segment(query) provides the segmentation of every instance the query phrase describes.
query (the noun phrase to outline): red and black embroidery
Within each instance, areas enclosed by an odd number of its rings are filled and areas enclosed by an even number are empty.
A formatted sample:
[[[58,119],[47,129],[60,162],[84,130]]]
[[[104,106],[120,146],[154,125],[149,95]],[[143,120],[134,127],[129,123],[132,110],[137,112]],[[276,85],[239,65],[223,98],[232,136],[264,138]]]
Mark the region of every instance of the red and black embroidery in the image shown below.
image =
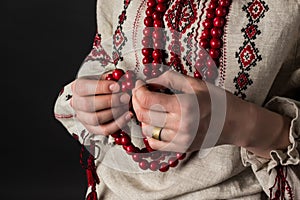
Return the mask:
[[[133,47],[135,51],[135,56],[136,62],[135,71],[136,73],[140,71],[140,64],[138,54],[139,49],[138,48],[138,33],[141,28],[140,29],[139,23],[141,19],[141,11],[144,10],[147,1],[145,0],[143,0],[139,6],[137,10],[136,16],[133,25],[133,29],[132,34],[133,40],[132,38],[133,43]]]
[[[165,15],[165,19],[168,27],[171,31],[171,41],[168,47],[171,56],[170,60],[167,65],[180,72],[187,75],[187,70],[184,69],[184,66],[181,61],[181,53],[185,50],[181,42],[182,37],[185,32],[193,25],[197,18],[197,4],[192,0],[176,0],[168,11]]]
[[[197,10],[196,3],[192,0],[176,0],[176,1],[172,6],[167,12],[165,16],[166,16],[166,19],[167,25],[171,30],[175,30],[179,32],[185,33],[186,30],[195,22],[197,14]]]
[[[288,199],[289,200],[293,200],[294,198],[294,196],[290,185],[287,179],[287,167],[284,167],[280,165],[275,168],[277,173],[277,176],[276,176],[274,185],[269,189],[270,191],[270,200],[279,200],[286,199],[285,197],[287,193]]]
[[[119,15],[118,19],[119,19],[117,28],[116,29],[113,36],[113,51],[112,55],[113,59],[113,63],[116,65],[118,64],[119,60],[123,60],[122,54],[122,50],[128,40],[123,30],[123,25],[127,18],[127,9],[129,5],[131,2],[131,0],[124,0],[124,5],[122,13]]]
[[[240,70],[237,76],[233,80],[235,84],[236,90],[234,94],[244,99],[247,97],[245,92],[249,86],[253,84],[253,80],[250,77],[250,72],[252,68],[256,66],[258,62],[262,60],[262,56],[259,53],[258,47],[256,49],[255,43],[256,37],[262,33],[258,28],[259,21],[265,16],[265,14],[269,9],[268,5],[262,0],[253,0],[242,8],[247,14],[248,21],[249,21],[246,27],[242,28],[241,31],[243,33],[245,40],[242,45],[236,53],[236,57],[238,60]]]
[[[188,33],[186,38],[183,39],[183,43],[184,42],[187,44],[185,45],[187,49],[185,55],[184,54],[183,59],[185,62],[186,66],[190,67],[189,68],[189,72],[192,72],[192,68],[194,63],[195,63],[195,59],[193,49],[194,49],[194,45],[195,39],[194,41],[195,34],[194,32],[195,28],[192,28],[191,32]]]
[[[93,46],[93,47],[90,53],[86,58],[84,62],[90,61],[94,61],[97,60],[100,64],[103,67],[107,66],[110,63],[112,63],[112,59],[111,58],[107,53],[101,44],[102,40],[101,34],[97,33],[94,39]]]

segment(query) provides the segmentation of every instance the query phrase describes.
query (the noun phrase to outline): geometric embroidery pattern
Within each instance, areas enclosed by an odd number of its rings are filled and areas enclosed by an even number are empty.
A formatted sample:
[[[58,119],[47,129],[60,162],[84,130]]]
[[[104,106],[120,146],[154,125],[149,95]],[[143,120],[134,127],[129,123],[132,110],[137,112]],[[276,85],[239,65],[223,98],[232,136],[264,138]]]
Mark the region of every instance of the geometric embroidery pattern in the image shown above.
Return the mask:
[[[234,93],[235,95],[240,97],[245,100],[246,94],[245,92],[249,86],[253,84],[253,80],[251,80],[250,73],[251,69],[256,66],[258,62],[262,60],[262,56],[259,54],[259,50],[255,46],[255,41],[257,37],[262,32],[258,29],[258,25],[261,19],[265,16],[265,12],[266,12],[270,9],[263,0],[253,0],[246,5],[244,5],[242,9],[246,12],[246,16],[248,19],[248,23],[245,27],[241,29],[245,40],[244,40],[243,44],[236,53],[235,57],[237,58],[240,70],[233,80],[236,89]]]
[[[97,33],[94,39],[93,46],[92,50],[91,51],[87,57],[86,56],[85,62],[89,61],[93,61],[97,60],[100,64],[103,67],[107,66],[110,63],[112,63],[111,57],[110,57],[102,46],[101,43],[102,37],[101,39],[101,34]]]
[[[131,2],[131,0],[124,0],[124,9],[117,19],[119,19],[118,24],[118,26],[117,26],[113,36],[113,47],[112,58],[115,65],[117,65],[120,59],[122,61],[123,59],[122,54],[122,50],[128,40],[123,31],[123,27],[122,27],[124,23],[127,18],[127,9],[129,5]]]

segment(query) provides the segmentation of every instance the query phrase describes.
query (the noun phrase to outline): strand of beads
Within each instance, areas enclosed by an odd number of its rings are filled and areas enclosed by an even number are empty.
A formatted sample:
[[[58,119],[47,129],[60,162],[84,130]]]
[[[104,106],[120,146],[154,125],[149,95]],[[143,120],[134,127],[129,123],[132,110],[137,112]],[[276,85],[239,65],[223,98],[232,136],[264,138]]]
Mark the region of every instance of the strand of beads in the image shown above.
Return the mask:
[[[211,0],[206,11],[206,18],[202,24],[204,28],[202,32],[199,44],[201,48],[198,53],[198,58],[196,61],[195,66],[196,70],[194,74],[194,78],[204,78],[205,80],[213,82],[217,77],[217,71],[216,71],[219,66],[219,60],[221,56],[222,39],[224,28],[229,7],[231,4],[231,0]]]
[[[160,170],[158,171],[164,172],[168,171],[170,167],[175,167],[178,165],[179,161],[184,159],[186,155],[185,153],[156,151],[151,148],[148,142],[147,138],[143,138],[143,140],[145,147],[141,149],[137,147],[132,143],[131,138],[124,130],[120,130],[111,135],[114,139],[116,145],[122,145],[127,154],[131,155],[133,160],[138,163],[139,167],[144,170],[151,169],[149,170],[155,171]],[[106,80],[118,81],[120,84],[123,92],[129,93],[131,96],[131,92],[134,87],[134,84],[136,80],[135,72],[129,70],[124,73],[124,71],[120,69],[116,69],[111,73],[106,76]],[[129,109],[134,113],[131,102],[130,100]],[[166,162],[166,157],[168,158]]]
[[[142,52],[143,56],[144,56],[142,61],[144,65],[144,69],[143,72],[146,78],[153,78],[158,76],[162,73],[163,69],[163,64],[165,64],[165,60],[166,54],[164,50],[166,38],[164,28],[163,16],[168,6],[168,0],[147,0],[147,8],[145,12],[146,16],[144,22],[145,27],[143,31],[144,36],[142,42],[143,47]]]

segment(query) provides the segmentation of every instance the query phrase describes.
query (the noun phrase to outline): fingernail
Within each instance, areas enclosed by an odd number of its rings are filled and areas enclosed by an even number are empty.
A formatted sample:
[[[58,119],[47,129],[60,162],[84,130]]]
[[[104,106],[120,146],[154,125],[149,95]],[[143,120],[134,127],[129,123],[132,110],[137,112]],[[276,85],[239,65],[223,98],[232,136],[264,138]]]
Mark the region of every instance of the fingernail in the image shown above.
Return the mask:
[[[112,92],[113,91],[117,89],[117,85],[118,84],[114,83],[110,85],[109,84],[109,88]]]
[[[129,95],[125,93],[126,94],[121,95],[120,99],[121,103],[127,104],[127,102],[128,104],[130,100],[130,96]]]
[[[126,120],[130,120],[132,117],[133,115],[130,111],[125,117]]]

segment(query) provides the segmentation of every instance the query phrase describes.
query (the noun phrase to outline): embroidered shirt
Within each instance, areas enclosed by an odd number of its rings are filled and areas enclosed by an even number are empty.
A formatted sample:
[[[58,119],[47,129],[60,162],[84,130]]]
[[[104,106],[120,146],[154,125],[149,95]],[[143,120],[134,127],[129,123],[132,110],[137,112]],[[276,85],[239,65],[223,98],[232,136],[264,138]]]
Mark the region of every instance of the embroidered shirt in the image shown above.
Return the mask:
[[[285,167],[286,182],[290,184],[291,189],[285,192],[286,199],[300,199],[300,168],[299,164],[300,124],[300,102],[295,99],[300,94],[300,0],[281,1],[273,0],[232,0],[224,29],[223,42],[219,67],[219,75],[215,84],[246,100],[291,118],[292,122],[290,126],[290,140],[291,144],[286,151],[276,150],[271,152],[271,159],[263,159],[252,154],[245,149],[230,145],[223,145],[212,148],[208,154],[203,156],[201,152],[188,153],[188,158],[177,167],[165,173],[140,170],[134,161],[123,151],[122,147],[111,144],[111,140],[101,136],[94,136],[86,131],[83,125],[78,122],[69,104],[71,93],[70,84],[66,85],[58,97],[55,106],[55,116],[66,128],[72,134],[77,135],[80,142],[89,145],[89,139],[94,140],[98,148],[96,158],[97,173],[100,178],[100,183],[97,187],[98,199],[225,199],[261,199],[273,193],[277,186],[275,182],[277,174],[276,166],[280,165]],[[78,77],[89,75],[98,75],[112,70],[116,67],[126,70],[130,69],[135,71],[139,77],[143,77],[143,69],[141,49],[146,5],[146,0],[125,0],[121,1],[109,0],[97,0],[97,33],[92,50],[83,63],[78,73]],[[172,62],[172,52],[177,52],[185,69],[187,74],[192,76],[195,70],[195,60],[197,56],[194,49],[199,41],[209,0],[172,0],[163,18],[167,28],[168,37],[166,47],[168,54],[168,62]],[[180,33],[177,39],[180,48],[175,48],[173,31],[174,27]],[[141,138],[133,136],[133,141],[138,145],[142,145]],[[139,129],[134,124],[130,123],[133,132],[139,133]]]

